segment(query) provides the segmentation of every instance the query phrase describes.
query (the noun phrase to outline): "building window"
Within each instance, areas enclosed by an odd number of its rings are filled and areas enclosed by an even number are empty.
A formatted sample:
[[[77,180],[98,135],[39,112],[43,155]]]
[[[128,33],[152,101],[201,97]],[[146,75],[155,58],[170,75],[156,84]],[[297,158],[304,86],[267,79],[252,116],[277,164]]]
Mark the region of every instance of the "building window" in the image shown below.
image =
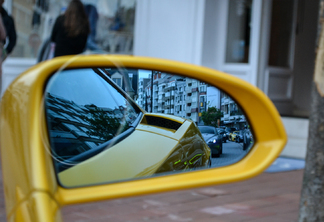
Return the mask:
[[[122,87],[121,78],[112,78],[113,81],[120,87]]]
[[[228,22],[227,33],[226,56],[226,63],[249,63],[250,39],[250,35],[251,29],[250,25],[251,21],[252,0],[229,0]]]
[[[225,113],[228,114],[229,112],[229,105],[225,105]]]
[[[287,0],[283,1],[277,0],[273,0],[272,5],[272,14],[271,25],[269,55],[269,66],[274,66],[288,68],[290,65],[292,43],[293,31],[293,20],[294,4],[294,0]]]

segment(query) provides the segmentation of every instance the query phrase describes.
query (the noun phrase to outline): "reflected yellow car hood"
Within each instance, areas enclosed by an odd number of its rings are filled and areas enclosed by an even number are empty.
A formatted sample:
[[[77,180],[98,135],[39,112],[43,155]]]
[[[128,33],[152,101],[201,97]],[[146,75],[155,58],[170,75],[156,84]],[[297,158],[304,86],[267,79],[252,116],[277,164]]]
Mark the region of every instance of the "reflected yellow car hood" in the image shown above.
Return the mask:
[[[132,178],[149,176],[158,173],[163,173],[171,171],[187,169],[190,164],[194,164],[199,159],[201,166],[206,166],[208,162],[210,154],[210,150],[203,140],[196,126],[192,121],[177,117],[166,115],[162,115],[146,114],[133,133],[123,140],[115,145],[95,156],[77,165],[59,173],[58,176],[62,186],[67,187],[81,186],[93,184],[98,184],[129,179]],[[162,118],[179,123],[179,128],[176,130],[160,126],[154,121],[154,125],[147,123],[147,117],[152,117]]]

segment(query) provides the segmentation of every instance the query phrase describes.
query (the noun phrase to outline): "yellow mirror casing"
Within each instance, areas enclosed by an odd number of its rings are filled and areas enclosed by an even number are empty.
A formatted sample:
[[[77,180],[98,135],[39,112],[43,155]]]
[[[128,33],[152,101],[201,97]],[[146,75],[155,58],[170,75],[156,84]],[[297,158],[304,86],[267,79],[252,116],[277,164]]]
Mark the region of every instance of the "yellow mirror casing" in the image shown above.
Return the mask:
[[[61,57],[36,65],[19,76],[8,88],[4,94],[1,103],[1,120],[0,138],[3,178],[6,202],[6,208],[8,221],[61,221],[59,208],[66,205],[146,194],[234,182],[250,178],[263,172],[278,156],[286,143],[287,137],[280,117],[275,107],[266,95],[254,86],[242,80],[225,73],[207,68],[184,63],[160,59],[130,56],[102,55],[82,55]],[[57,182],[49,149],[49,141],[46,128],[43,99],[44,89],[50,76],[61,69],[78,68],[88,67],[120,67],[134,69],[156,70],[197,79],[212,85],[225,92],[229,95],[240,105],[253,128],[254,138],[254,146],[244,159],[232,165],[218,168],[188,172],[184,173],[94,186],[66,189],[60,186]]]

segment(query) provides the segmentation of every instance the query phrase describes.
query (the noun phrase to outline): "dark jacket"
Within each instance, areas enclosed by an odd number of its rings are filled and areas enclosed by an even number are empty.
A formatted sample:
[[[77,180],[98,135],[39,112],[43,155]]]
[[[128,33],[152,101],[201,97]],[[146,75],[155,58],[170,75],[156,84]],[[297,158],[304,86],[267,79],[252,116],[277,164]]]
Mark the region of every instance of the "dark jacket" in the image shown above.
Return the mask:
[[[16,31],[14,21],[13,19],[7,12],[3,7],[1,7],[0,11],[4,25],[6,30],[7,36],[7,41],[9,40],[8,44],[6,41],[5,46],[6,46],[5,48],[8,54],[12,52],[13,49],[16,44],[16,40],[17,36],[16,35]]]

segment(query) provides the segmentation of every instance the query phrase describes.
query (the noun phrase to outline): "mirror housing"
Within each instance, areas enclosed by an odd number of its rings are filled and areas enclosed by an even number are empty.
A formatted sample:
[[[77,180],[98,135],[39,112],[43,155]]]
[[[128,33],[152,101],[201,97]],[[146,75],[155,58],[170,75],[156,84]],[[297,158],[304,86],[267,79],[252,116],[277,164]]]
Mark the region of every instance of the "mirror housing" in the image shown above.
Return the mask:
[[[4,94],[1,103],[1,117],[0,142],[7,213],[12,212],[19,202],[28,198],[34,193],[45,195],[50,201],[41,198],[37,198],[38,205],[30,211],[36,214],[42,211],[54,215],[60,206],[95,201],[168,191],[235,182],[253,177],[264,171],[278,156],[286,144],[287,138],[279,113],[268,97],[260,90],[254,86],[240,79],[225,73],[211,69],[185,63],[161,59],[130,56],[108,55],[81,55],[60,57],[36,65],[19,76],[8,88]],[[111,67],[113,66],[134,69],[156,70],[197,79],[214,86],[228,94],[240,105],[253,128],[254,138],[254,147],[242,160],[232,165],[210,169],[141,179],[101,185],[67,189],[60,186],[57,181],[50,152],[44,110],[44,90],[49,77],[59,70],[73,68]],[[46,217],[46,213],[42,213],[43,217]]]

